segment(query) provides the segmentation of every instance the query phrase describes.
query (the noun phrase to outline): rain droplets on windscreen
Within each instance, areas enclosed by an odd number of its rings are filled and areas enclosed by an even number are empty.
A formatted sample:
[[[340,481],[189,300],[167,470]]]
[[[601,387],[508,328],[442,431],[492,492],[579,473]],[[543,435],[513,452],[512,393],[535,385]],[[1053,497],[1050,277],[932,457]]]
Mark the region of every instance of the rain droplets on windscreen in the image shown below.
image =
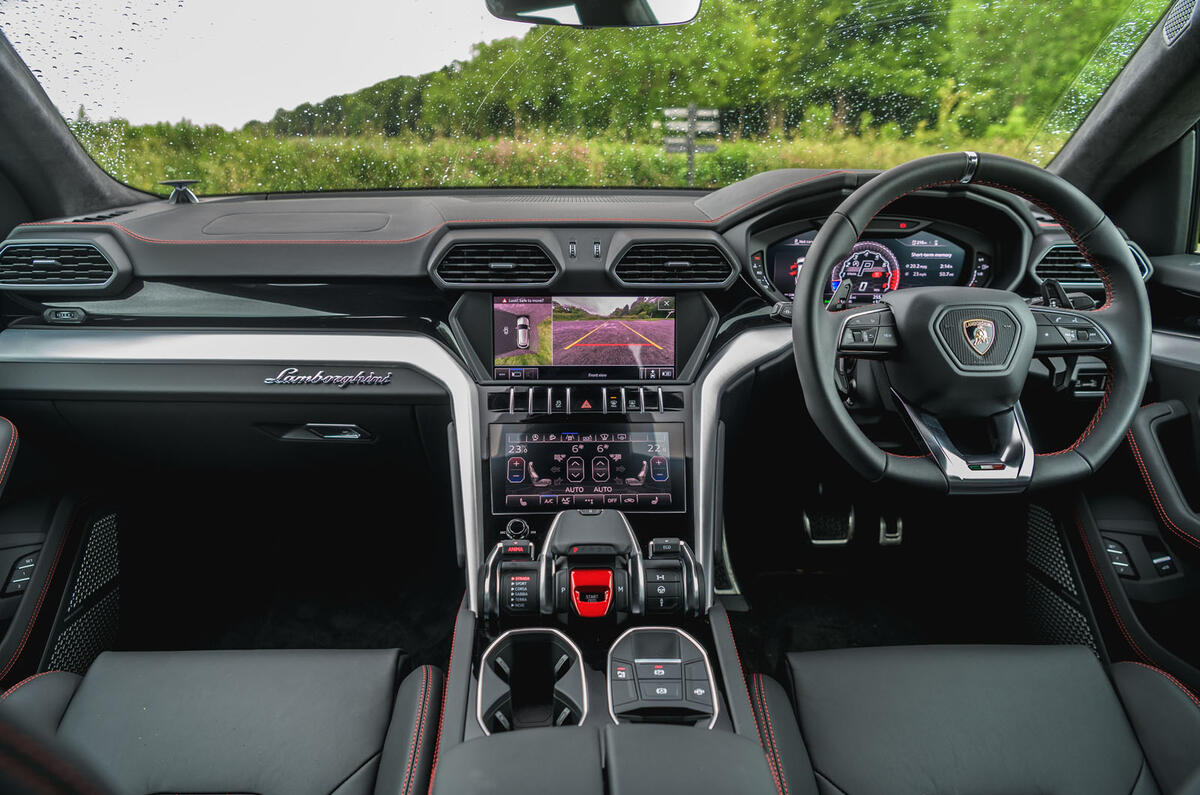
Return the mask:
[[[1047,4],[1013,0],[705,0],[699,18],[689,25],[656,29],[600,30],[526,26],[492,19],[481,0],[351,0],[341,3],[295,0],[129,0],[119,2],[0,1],[0,26],[94,159],[121,181],[152,191],[162,179],[197,178],[204,193],[454,186],[718,186],[779,167],[885,167],[932,152],[966,149],[1000,152],[1044,164],[1058,151],[1153,26],[1166,0],[1066,0]],[[688,106],[699,109],[689,140]]]

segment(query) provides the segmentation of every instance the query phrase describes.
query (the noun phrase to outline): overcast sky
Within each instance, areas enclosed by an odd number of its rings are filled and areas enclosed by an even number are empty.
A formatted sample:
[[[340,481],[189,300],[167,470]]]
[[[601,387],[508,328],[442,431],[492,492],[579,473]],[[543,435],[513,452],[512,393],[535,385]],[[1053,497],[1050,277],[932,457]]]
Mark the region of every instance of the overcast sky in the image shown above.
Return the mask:
[[[266,120],[278,109],[354,91],[393,76],[422,74],[469,56],[472,44],[526,33],[530,26],[493,19],[482,0],[123,0],[0,0],[0,28],[36,75],[55,104],[71,118],[82,103],[93,120],[122,117],[137,123],[188,120],[235,128],[253,119]]]

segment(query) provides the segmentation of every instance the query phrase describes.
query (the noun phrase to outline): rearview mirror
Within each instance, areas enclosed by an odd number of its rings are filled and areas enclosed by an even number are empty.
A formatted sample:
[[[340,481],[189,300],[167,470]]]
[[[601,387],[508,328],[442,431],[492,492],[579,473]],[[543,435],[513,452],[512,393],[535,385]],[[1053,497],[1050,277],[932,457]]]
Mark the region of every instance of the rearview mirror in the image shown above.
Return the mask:
[[[573,0],[486,0],[489,11],[498,18],[534,24],[559,25],[578,27],[632,27],[673,25],[687,23],[694,19],[699,11],[701,0]]]

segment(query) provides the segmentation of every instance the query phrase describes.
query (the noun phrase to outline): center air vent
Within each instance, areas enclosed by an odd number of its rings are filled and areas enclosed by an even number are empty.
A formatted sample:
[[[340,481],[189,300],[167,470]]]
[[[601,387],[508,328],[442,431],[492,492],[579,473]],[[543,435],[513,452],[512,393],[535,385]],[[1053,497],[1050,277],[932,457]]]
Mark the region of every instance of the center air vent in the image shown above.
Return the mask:
[[[42,288],[101,287],[113,280],[115,267],[96,246],[89,244],[38,244],[11,244],[0,250],[0,288]]]
[[[733,266],[720,248],[713,244],[701,243],[649,243],[633,245],[621,258],[614,270],[617,280],[630,284],[721,284],[732,276]]]
[[[1034,276],[1041,281],[1053,278],[1067,288],[1103,290],[1103,283],[1091,265],[1076,246],[1072,244],[1060,244],[1049,248],[1034,269]],[[1136,247],[1131,244],[1130,248],[1145,280],[1149,275],[1149,264],[1143,253]]]
[[[445,283],[458,285],[481,284],[504,284],[543,285],[548,283],[555,277],[557,270],[549,255],[539,245],[523,243],[456,243],[449,248],[436,267],[436,274]]]

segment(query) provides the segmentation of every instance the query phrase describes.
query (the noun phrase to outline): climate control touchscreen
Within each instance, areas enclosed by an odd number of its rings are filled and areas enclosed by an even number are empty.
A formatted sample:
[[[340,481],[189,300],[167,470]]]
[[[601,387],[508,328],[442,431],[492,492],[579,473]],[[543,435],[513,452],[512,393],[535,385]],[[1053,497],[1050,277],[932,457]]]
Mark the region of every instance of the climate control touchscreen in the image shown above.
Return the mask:
[[[683,425],[674,423],[584,424],[573,426],[562,424],[500,424],[490,426],[490,462],[494,513],[552,512],[574,508],[615,508],[630,512],[684,510],[686,466],[683,450]]]

